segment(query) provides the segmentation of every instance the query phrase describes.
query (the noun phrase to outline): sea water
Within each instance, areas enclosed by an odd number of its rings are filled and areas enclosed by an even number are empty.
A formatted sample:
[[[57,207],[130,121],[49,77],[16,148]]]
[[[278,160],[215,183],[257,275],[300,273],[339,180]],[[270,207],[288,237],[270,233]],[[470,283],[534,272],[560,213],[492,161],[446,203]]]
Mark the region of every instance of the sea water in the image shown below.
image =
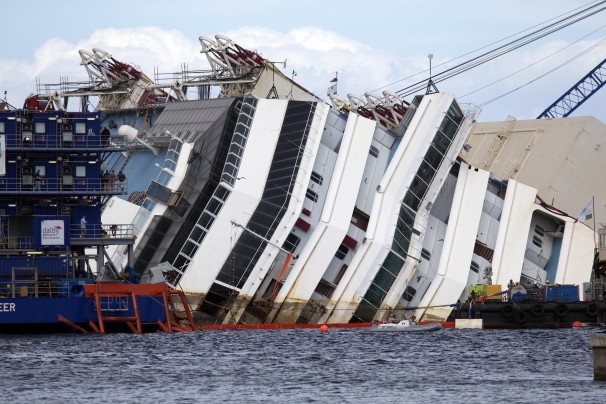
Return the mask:
[[[374,333],[364,329],[330,329],[324,333],[317,329],[279,330],[233,330],[178,333],[125,334],[6,335],[0,337],[0,362],[3,368],[0,383],[0,402],[5,403],[161,403],[221,403],[225,402],[242,403],[435,403],[532,403],[545,402],[606,403],[606,382],[593,381],[593,358],[588,338],[591,334],[606,332],[599,328],[550,330],[459,330],[447,329],[424,333]]]

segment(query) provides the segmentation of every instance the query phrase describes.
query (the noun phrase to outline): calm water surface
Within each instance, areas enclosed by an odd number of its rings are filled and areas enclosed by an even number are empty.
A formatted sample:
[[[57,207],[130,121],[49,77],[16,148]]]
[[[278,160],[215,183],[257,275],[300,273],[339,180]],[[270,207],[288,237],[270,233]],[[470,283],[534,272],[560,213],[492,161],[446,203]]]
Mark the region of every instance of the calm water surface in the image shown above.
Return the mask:
[[[395,333],[375,333],[359,329],[331,329],[326,334],[316,330],[240,330],[171,334],[158,333],[142,335],[74,335],[0,336],[0,358],[4,368],[0,383],[0,403],[65,403],[168,402],[191,403],[247,402],[415,403],[436,402],[459,403],[532,403],[545,402],[606,403],[606,382],[593,381],[593,359],[588,335],[606,332],[606,329],[584,328],[556,330],[448,330],[419,334]]]

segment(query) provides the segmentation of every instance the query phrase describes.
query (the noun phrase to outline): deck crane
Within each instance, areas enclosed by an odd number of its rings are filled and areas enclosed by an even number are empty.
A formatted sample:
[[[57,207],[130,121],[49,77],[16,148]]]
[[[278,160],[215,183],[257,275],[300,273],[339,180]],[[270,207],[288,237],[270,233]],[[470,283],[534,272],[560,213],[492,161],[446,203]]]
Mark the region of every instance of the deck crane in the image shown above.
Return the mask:
[[[602,87],[606,84],[606,59],[600,63],[578,82],[565,93],[537,117],[537,119],[546,118],[552,118],[567,117]]]

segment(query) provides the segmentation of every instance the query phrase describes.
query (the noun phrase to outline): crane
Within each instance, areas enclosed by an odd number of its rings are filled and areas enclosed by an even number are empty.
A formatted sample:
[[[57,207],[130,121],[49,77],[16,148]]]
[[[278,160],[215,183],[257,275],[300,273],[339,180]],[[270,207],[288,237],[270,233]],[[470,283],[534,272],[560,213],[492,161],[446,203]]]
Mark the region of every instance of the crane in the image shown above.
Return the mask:
[[[606,59],[600,63],[578,82],[573,86],[557,100],[538,116],[537,119],[546,118],[550,118],[567,117],[602,87],[606,84]]]

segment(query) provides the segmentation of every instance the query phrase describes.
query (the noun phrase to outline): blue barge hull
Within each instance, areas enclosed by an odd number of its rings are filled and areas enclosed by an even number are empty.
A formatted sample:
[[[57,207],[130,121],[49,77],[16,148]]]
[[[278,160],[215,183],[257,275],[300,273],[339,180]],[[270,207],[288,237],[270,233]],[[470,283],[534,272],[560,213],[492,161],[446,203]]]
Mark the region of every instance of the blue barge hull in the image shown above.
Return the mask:
[[[188,304],[180,291],[172,291],[164,284],[131,284],[110,282],[75,286],[70,296],[42,297],[0,297],[0,333],[14,333],[18,332],[37,333],[67,332],[71,331],[86,332],[138,332],[162,330],[166,331],[179,330],[179,324],[175,321],[186,320],[191,328],[195,329],[189,308],[185,308],[186,316],[181,318],[175,313],[173,305],[173,297],[177,296],[184,307]]]
[[[90,329],[89,324],[99,322],[94,297],[53,297],[51,298],[0,298],[0,333],[28,332],[50,333],[63,331],[68,332],[74,330],[71,326],[60,321],[60,316],[85,329]],[[167,321],[165,307],[161,296],[152,296],[148,297],[138,296],[137,301],[138,313],[141,324],[147,331],[159,328],[158,321],[165,323]],[[106,302],[109,310],[103,310],[104,316],[121,317],[125,318],[124,322],[113,321],[107,324],[108,331],[128,330],[125,324],[128,318],[136,317],[131,303],[127,308],[119,307],[127,301],[123,297],[118,301],[114,298],[108,298]],[[115,306],[116,310],[111,310],[111,305]]]

